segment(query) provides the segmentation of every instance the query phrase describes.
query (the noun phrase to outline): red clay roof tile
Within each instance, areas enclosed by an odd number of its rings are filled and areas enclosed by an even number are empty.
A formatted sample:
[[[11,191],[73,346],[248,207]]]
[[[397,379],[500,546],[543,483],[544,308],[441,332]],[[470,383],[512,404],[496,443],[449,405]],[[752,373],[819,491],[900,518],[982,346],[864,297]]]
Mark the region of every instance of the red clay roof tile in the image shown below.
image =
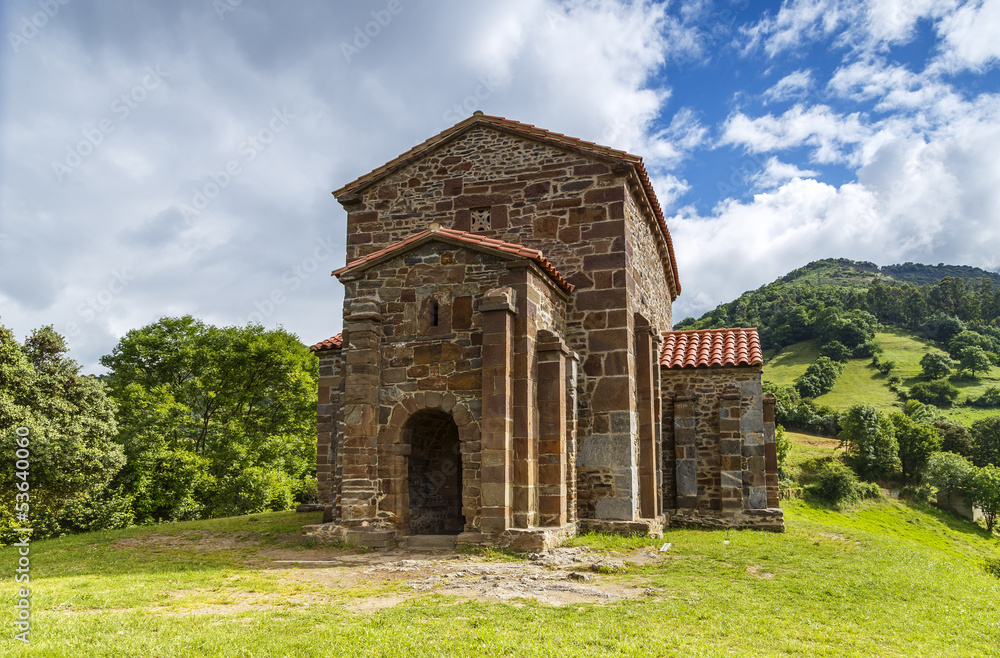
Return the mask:
[[[342,333],[338,333],[338,334],[309,347],[313,351],[322,351],[334,349],[342,349],[343,339]]]
[[[468,118],[417,145],[390,161],[333,192],[338,198],[358,191],[395,170],[417,159],[422,153],[442,144],[459,135],[477,124],[486,124],[542,140],[552,141],[571,148],[578,149],[600,156],[626,162],[634,167],[666,243],[670,264],[670,273],[675,288],[673,298],[680,294],[681,288],[672,240],[662,211],[641,157],[623,151],[543,129],[503,117],[480,114]]]
[[[712,329],[668,332],[664,334],[664,341],[660,355],[660,365],[672,368],[691,368],[721,366],[760,366],[764,362],[757,328],[733,328],[731,329]]]
[[[347,272],[357,270],[429,241],[434,240],[473,247],[474,249],[486,250],[504,257],[512,256],[532,260],[561,288],[567,292],[572,292],[575,286],[567,281],[546,258],[541,251],[523,246],[494,239],[480,237],[467,232],[450,229],[438,228],[421,231],[395,244],[377,251],[355,260],[330,273],[338,278]]]

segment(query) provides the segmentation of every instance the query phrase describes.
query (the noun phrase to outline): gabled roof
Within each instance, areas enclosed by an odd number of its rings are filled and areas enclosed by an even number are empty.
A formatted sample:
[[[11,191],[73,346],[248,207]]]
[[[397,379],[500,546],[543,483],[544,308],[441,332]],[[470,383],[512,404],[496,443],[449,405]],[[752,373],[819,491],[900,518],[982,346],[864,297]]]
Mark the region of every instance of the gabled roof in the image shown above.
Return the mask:
[[[335,349],[341,349],[343,344],[343,337],[342,333],[333,336],[310,347],[311,351],[323,351]]]
[[[641,157],[622,151],[501,117],[477,113],[415,146],[392,160],[336,190],[332,194],[340,200],[345,196],[355,194],[401,168],[422,157],[425,153],[450,141],[478,126],[487,126],[559,148],[580,153],[616,164],[630,165],[635,171],[666,244],[671,267],[671,273],[676,292],[675,297],[681,293],[681,287],[672,240],[662,211]]]
[[[340,277],[345,274],[365,269],[429,242],[436,241],[470,248],[509,260],[521,258],[533,261],[562,289],[568,293],[573,291],[575,286],[567,281],[546,258],[541,251],[523,246],[462,231],[440,228],[431,228],[417,233],[402,241],[353,261],[347,265],[332,272],[333,276]]]
[[[757,328],[734,328],[732,329],[712,329],[668,332],[664,334],[664,340],[660,356],[660,365],[671,368],[697,368],[719,366],[761,366],[764,362]]]

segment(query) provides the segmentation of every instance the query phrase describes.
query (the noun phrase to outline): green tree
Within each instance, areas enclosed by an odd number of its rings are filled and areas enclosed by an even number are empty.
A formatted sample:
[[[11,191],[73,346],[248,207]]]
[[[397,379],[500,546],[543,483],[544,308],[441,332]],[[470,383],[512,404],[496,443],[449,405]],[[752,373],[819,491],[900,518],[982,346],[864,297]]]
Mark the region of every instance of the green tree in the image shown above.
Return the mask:
[[[919,424],[909,417],[898,412],[894,412],[890,416],[894,429],[895,436],[899,446],[899,457],[904,479],[912,480],[920,473],[931,454],[940,450],[942,442],[942,438],[939,432],[932,426]]]
[[[942,419],[933,421],[934,426],[943,436],[942,450],[954,453],[962,456],[968,458],[973,454],[974,449],[974,445],[971,434],[968,428],[959,423],[949,421]]]
[[[953,361],[946,355],[937,352],[927,352],[920,360],[923,375],[931,379],[939,379],[948,376],[951,372],[954,365]]]
[[[966,486],[967,501],[970,505],[981,508],[989,533],[993,531],[1000,508],[1000,467],[991,464],[984,467],[974,469]]]
[[[925,404],[933,405],[939,407],[950,407],[959,394],[958,389],[952,384],[945,380],[937,380],[929,382],[919,382],[913,385],[909,391],[908,397],[919,401]]]
[[[869,480],[894,478],[900,468],[899,445],[895,437],[894,425],[887,417],[877,411],[873,406],[860,404],[852,407],[844,415],[841,420],[842,429],[838,436],[842,445],[846,450],[846,456],[849,464],[861,478]]]
[[[315,472],[315,396],[317,377],[317,359],[295,337],[282,330],[265,330],[258,325],[218,328],[189,317],[167,318],[128,333],[102,362],[110,371],[108,383],[121,408],[119,440],[130,460],[118,479],[134,493],[138,521],[211,517],[289,508],[294,498],[310,488]]]
[[[994,359],[989,356],[991,354],[979,347],[964,347],[959,354],[959,360],[960,370],[969,371],[974,379],[977,371],[981,372],[989,370]]]
[[[959,359],[962,352],[965,348],[972,347],[978,347],[987,352],[997,352],[1000,348],[1000,342],[991,336],[981,334],[975,331],[967,330],[958,333],[948,341],[948,351],[952,358]]]
[[[974,422],[970,428],[973,446],[972,460],[978,466],[982,467],[990,464],[1000,466],[1000,416],[992,416]]]
[[[795,385],[802,398],[813,398],[831,390],[844,366],[826,356],[820,356],[814,363],[809,366],[803,375]]]
[[[962,494],[975,467],[968,460],[961,456],[950,452],[934,452],[928,458],[923,473],[925,481],[939,489],[945,495],[949,505],[951,504],[952,496]]]
[[[0,325],[0,450],[6,455],[15,455],[17,435],[15,430],[22,426],[28,431],[29,493],[30,522],[36,538],[63,533],[129,525],[132,519],[127,498],[111,486],[112,480],[125,463],[121,449],[113,440],[116,430],[115,405],[107,396],[104,384],[93,377],[80,374],[80,366],[68,357],[64,338],[50,327],[39,328],[20,346],[10,331]],[[8,458],[0,466],[0,480],[5,491],[16,491],[16,461]],[[0,513],[0,529],[5,538],[10,538],[9,529],[19,525],[8,505]]]

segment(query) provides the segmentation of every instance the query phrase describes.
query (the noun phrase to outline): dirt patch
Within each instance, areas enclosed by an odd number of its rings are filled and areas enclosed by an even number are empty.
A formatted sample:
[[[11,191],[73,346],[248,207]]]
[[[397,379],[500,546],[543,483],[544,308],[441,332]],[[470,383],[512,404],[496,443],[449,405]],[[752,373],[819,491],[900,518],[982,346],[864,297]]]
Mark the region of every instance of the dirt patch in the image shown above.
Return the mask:
[[[283,538],[268,537],[268,545],[262,535],[248,532],[226,532],[182,531],[171,533],[156,533],[114,541],[115,548],[156,554],[163,551],[249,551],[240,560],[249,568],[273,573],[280,579],[310,585],[316,603],[343,601],[349,610],[361,613],[373,613],[429,593],[454,596],[460,599],[512,602],[528,598],[545,604],[604,603],[655,595],[661,591],[644,586],[642,577],[622,578],[631,568],[668,560],[672,557],[653,548],[640,549],[626,555],[611,556],[582,547],[556,549],[517,560],[494,560],[444,549],[414,548],[370,552],[321,546],[305,548],[294,545],[282,545]],[[290,597],[256,596],[232,592],[232,603],[213,602],[183,610],[174,605],[150,607],[149,613],[173,616],[232,614],[297,603]],[[178,590],[169,596],[180,603],[197,592]],[[366,597],[365,588],[379,590]]]
[[[153,552],[165,550],[184,550],[200,552],[206,552],[252,548],[256,547],[262,540],[260,534],[248,532],[214,532],[188,530],[169,533],[154,533],[128,538],[119,539],[112,542],[111,546],[123,550]]]
[[[775,576],[775,574],[763,571],[762,572],[763,567],[754,565],[750,565],[752,566],[747,566],[746,570],[749,575],[755,578],[762,579],[773,579]]]
[[[312,581],[332,590],[378,584],[400,584],[407,593],[351,599],[350,609],[360,612],[375,612],[427,592],[473,600],[496,601],[514,601],[518,599],[531,599],[551,605],[588,602],[597,604],[654,595],[660,592],[636,582],[623,582],[612,575],[626,572],[633,565],[646,564],[664,559],[658,552],[643,549],[621,559],[592,552],[585,548],[566,548],[533,555],[522,561],[485,561],[477,557],[446,551],[423,551],[416,553],[403,549],[367,555],[344,556],[337,565],[288,573],[298,579]]]
[[[840,441],[837,439],[827,438],[809,435],[796,434],[793,436],[789,437],[791,441],[797,444],[814,447],[837,450],[840,446]]]

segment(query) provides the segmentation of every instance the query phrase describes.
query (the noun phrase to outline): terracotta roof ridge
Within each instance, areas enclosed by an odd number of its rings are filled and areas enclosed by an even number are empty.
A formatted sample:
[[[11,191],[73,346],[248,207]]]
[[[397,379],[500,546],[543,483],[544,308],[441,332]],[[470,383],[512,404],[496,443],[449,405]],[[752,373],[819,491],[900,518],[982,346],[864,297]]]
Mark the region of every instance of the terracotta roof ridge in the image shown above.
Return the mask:
[[[414,245],[424,240],[428,241],[438,236],[446,241],[454,241],[472,247],[480,248],[521,258],[526,258],[534,262],[564,291],[571,293],[575,288],[551,263],[540,250],[535,249],[497,239],[477,236],[469,232],[444,228],[429,228],[418,232],[396,243],[354,260],[344,266],[333,271],[330,275],[339,277],[346,272],[400,251],[409,246]]]
[[[341,332],[329,338],[310,346],[310,351],[322,351],[332,349],[341,349],[343,344],[343,333]]]

